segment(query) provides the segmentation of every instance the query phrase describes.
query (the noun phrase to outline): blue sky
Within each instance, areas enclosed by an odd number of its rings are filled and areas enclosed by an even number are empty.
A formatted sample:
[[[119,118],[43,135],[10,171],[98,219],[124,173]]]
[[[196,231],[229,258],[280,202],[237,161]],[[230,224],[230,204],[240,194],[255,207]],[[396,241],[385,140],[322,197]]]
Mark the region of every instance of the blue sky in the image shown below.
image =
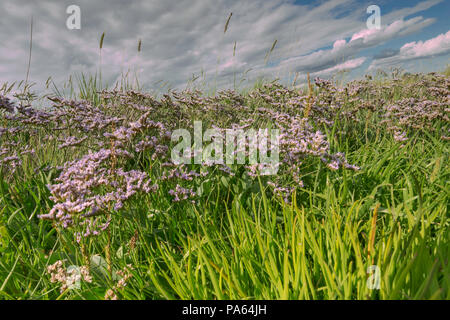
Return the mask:
[[[50,75],[57,84],[65,83],[70,75],[97,72],[100,68],[98,41],[103,31],[105,35],[101,67],[104,80],[111,84],[118,80],[122,71],[137,74],[141,82],[148,88],[158,88],[164,83],[173,88],[185,88],[188,80],[194,75],[203,75],[196,81],[216,84],[222,88],[231,88],[235,81],[250,85],[259,77],[278,78],[287,83],[297,76],[298,83],[303,83],[308,72],[313,76],[328,78],[347,70],[346,79],[357,78],[380,69],[388,71],[395,66],[410,72],[442,71],[449,62],[450,52],[450,1],[437,0],[391,1],[384,0],[370,1],[345,0],[313,1],[275,0],[165,0],[156,1],[136,0],[58,0],[2,0],[0,4],[2,15],[0,24],[0,83],[24,80],[26,73],[29,47],[30,17],[34,19],[33,46],[30,78],[40,89]],[[66,28],[67,6],[77,4],[81,11],[81,30],[70,30]],[[376,31],[367,30],[366,20],[369,16],[366,12],[368,5],[378,5],[381,11],[381,29]],[[224,25],[231,11],[233,14],[225,34]],[[267,57],[267,53],[276,39],[275,50]],[[142,51],[137,53],[138,40],[142,39]]]

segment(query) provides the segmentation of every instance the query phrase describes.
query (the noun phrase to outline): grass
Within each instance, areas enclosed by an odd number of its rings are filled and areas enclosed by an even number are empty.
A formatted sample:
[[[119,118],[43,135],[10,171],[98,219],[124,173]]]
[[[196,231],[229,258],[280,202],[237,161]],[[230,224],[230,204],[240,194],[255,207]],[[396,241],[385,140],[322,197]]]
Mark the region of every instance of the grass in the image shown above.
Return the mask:
[[[74,242],[72,232],[38,219],[38,215],[47,213],[53,205],[47,186],[58,176],[56,170],[42,170],[46,165],[58,165],[83,154],[83,150],[59,151],[54,142],[47,141],[40,135],[27,142],[40,146],[36,157],[23,163],[21,172],[9,178],[0,175],[0,298],[5,299],[103,299],[108,290],[116,288],[120,273],[128,264],[132,266],[132,277],[126,286],[113,290],[120,299],[450,299],[449,230],[448,204],[449,190],[448,142],[429,132],[413,133],[414,137],[402,146],[381,126],[376,113],[365,113],[360,124],[352,125],[344,120],[338,121],[326,133],[332,149],[345,152],[349,163],[357,163],[362,169],[358,171],[330,171],[319,161],[312,160],[305,163],[303,175],[304,187],[297,187],[290,204],[272,193],[263,179],[249,179],[246,175],[230,177],[218,174],[202,182],[198,204],[172,202],[164,185],[157,193],[140,195],[128,202],[107,231],[94,238],[83,239],[81,246]],[[82,282],[79,289],[60,291],[60,286],[52,282],[46,268],[60,259],[66,265],[89,265],[93,279],[92,283]],[[83,75],[79,80],[81,84],[79,96],[96,104],[100,103],[96,78],[89,80]],[[380,276],[379,289],[371,289],[368,281],[375,276],[370,266],[376,266]],[[400,99],[401,92],[386,91],[382,93],[387,99]],[[154,179],[158,179],[151,169],[157,162],[142,161]],[[21,138],[27,141],[25,132]]]

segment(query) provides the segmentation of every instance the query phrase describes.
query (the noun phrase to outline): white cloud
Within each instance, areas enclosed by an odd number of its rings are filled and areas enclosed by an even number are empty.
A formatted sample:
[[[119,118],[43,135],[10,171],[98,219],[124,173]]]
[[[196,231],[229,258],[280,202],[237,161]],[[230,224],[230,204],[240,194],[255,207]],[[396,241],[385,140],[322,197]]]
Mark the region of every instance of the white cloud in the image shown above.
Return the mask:
[[[102,55],[102,74],[110,83],[129,68],[138,71],[141,82],[152,88],[158,80],[168,81],[174,86],[183,87],[193,73],[199,74],[203,70],[209,79],[217,78],[218,86],[232,83],[234,74],[240,75],[251,68],[247,76],[274,75],[295,71],[306,72],[316,72],[333,68],[351,61],[360,50],[421,29],[434,21],[418,17],[406,20],[401,19],[437,4],[440,0],[424,1],[411,8],[398,9],[384,16],[382,22],[390,24],[380,32],[369,34],[365,31],[366,5],[353,0],[335,0],[325,1],[315,6],[294,4],[294,0],[273,0],[269,1],[251,0],[164,0],[157,1],[139,0],[128,1],[118,0],[77,0],[82,16],[82,30],[69,30],[65,27],[67,6],[74,3],[70,0],[39,0],[1,0],[0,10],[3,14],[0,20],[0,82],[22,80],[25,76],[28,57],[29,25],[31,14],[34,18],[33,51],[31,69],[31,80],[42,84],[51,75],[57,83],[67,80],[71,73],[82,72],[96,73],[99,67],[99,54],[98,43],[101,33],[105,31],[106,35]],[[264,58],[276,38],[277,44],[270,57],[268,67],[264,63]],[[223,32],[224,25],[230,12],[234,12],[227,32]],[[143,51],[137,54],[137,41],[142,38]],[[331,45],[331,50],[316,50]],[[233,57],[233,49],[236,41],[236,53]],[[281,61],[279,65],[273,66],[274,61]],[[343,39],[355,37],[349,42]],[[393,23],[397,18],[401,22]]]
[[[397,64],[406,62],[412,60],[434,57],[435,56],[449,54],[450,52],[450,29],[447,33],[439,35],[426,41],[411,42],[406,44],[401,47],[399,51],[395,55],[388,57],[374,60],[370,66],[368,70],[390,66]]]
[[[374,47],[399,36],[411,33],[411,29],[417,30],[418,26],[422,28],[434,22],[434,19],[425,19],[422,17],[416,17],[408,20],[397,20],[379,30],[375,29],[363,29],[353,34],[348,42],[343,39],[335,41],[331,49],[316,51],[312,53],[283,61],[282,64],[292,66],[298,72],[316,72],[322,70],[327,69],[351,59],[362,50],[367,48]]]
[[[361,58],[352,59],[345,62],[337,65],[336,66],[311,74],[314,76],[319,76],[330,75],[340,71],[346,70],[349,71],[356,68],[360,67],[366,60],[366,57],[359,57]]]

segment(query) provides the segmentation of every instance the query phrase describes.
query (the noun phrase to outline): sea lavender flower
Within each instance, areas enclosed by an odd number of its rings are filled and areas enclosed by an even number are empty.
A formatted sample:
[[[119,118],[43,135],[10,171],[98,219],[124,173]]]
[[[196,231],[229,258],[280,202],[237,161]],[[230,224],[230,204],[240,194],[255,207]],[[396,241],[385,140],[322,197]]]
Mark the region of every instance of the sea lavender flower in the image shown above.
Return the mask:
[[[174,196],[173,202],[179,202],[183,200],[188,200],[186,199],[195,197],[196,193],[191,189],[188,189],[184,188],[177,184],[175,188],[176,189],[173,189],[169,190],[169,194],[173,196]]]
[[[84,142],[88,137],[86,136],[83,137],[78,139],[77,138],[73,136],[70,136],[64,139],[61,139],[58,141],[63,142],[63,143],[58,146],[59,149],[63,149],[64,148],[78,146]]]
[[[0,96],[0,110],[2,109],[9,113],[14,113],[15,109],[15,108],[14,104],[10,101],[10,99],[5,96],[1,95]]]

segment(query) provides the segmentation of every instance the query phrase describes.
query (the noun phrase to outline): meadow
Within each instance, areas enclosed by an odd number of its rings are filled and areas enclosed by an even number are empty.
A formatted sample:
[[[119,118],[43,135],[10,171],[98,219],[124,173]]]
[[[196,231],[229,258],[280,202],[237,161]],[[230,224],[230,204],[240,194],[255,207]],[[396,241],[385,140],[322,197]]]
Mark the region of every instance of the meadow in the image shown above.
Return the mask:
[[[159,97],[131,87],[99,88],[94,78],[81,80],[78,92],[69,96],[57,90],[37,107],[30,103],[37,97],[22,93],[14,94],[13,86],[4,85],[0,91],[0,299],[408,299],[450,299],[449,193],[449,118],[450,76],[448,72],[423,74],[396,73],[361,79],[339,84],[332,80],[314,79],[305,88],[287,87],[275,81],[259,82],[247,90],[223,90],[210,95],[194,88],[169,92]],[[281,131],[279,169],[276,175],[260,175],[260,166],[249,164],[174,164],[171,160],[171,133],[178,128],[193,130],[194,121],[201,121],[204,128],[277,128]]]

